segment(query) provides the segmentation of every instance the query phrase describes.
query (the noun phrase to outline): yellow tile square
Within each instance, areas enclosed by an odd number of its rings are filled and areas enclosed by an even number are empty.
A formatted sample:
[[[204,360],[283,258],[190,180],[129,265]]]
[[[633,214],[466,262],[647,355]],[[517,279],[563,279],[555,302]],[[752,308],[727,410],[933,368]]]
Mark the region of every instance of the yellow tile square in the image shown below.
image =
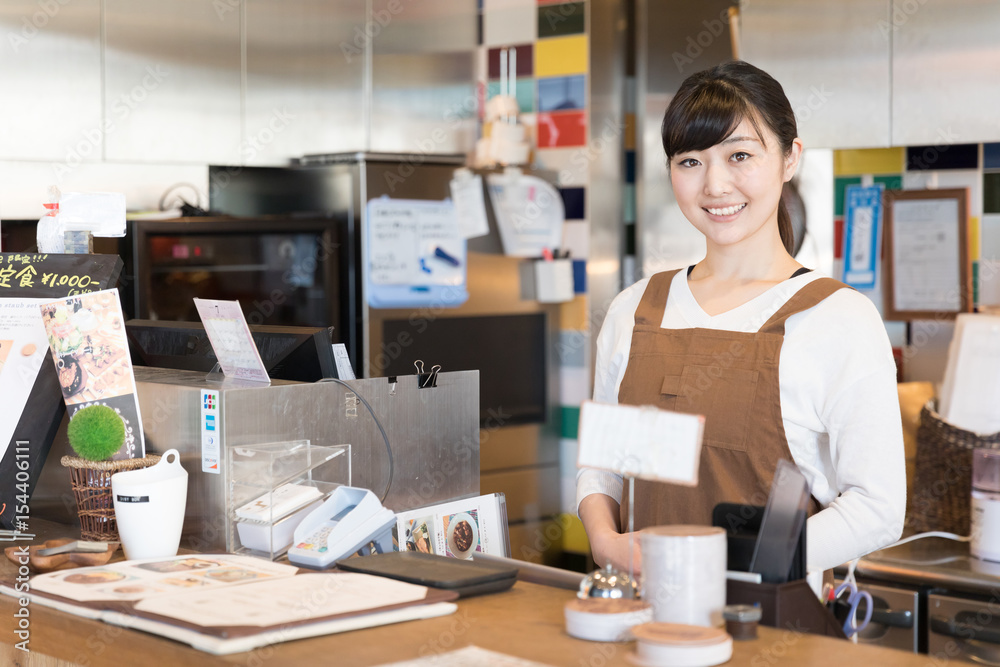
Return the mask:
[[[834,176],[840,176],[898,174],[903,171],[905,159],[905,149],[901,147],[889,148],[838,150],[834,150]]]
[[[588,43],[586,34],[575,36],[540,40],[535,43],[534,65],[536,78],[573,75],[578,74],[586,74],[588,70]]]
[[[560,305],[560,329],[574,331],[586,331],[588,326],[587,321],[587,302],[586,295],[578,294],[573,300]]]

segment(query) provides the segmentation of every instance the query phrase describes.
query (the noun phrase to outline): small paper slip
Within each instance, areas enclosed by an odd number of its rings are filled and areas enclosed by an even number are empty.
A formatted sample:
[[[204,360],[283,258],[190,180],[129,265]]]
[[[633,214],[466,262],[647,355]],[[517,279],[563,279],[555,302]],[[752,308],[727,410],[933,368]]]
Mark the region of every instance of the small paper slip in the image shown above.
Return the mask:
[[[270,383],[270,379],[258,351],[238,301],[211,300],[195,298],[193,300],[224,374],[230,378]]]
[[[648,406],[639,407],[586,401],[582,405],[579,430],[578,467],[591,467],[611,470],[627,476],[691,486],[697,486],[704,416],[671,412]]]
[[[440,653],[402,662],[388,663],[382,665],[382,667],[547,667],[547,663],[540,663],[512,656],[471,645],[460,649],[446,653]]]
[[[281,518],[304,506],[322,495],[319,489],[315,487],[295,484],[286,484],[275,489],[272,493],[264,495],[242,506],[236,510],[236,515],[240,518],[257,521],[270,522]]]
[[[457,218],[460,233],[462,237],[467,239],[485,235],[489,233],[488,221],[485,206],[483,183],[481,175],[473,175],[468,170],[460,169],[455,171],[455,177],[450,183],[450,188]]]

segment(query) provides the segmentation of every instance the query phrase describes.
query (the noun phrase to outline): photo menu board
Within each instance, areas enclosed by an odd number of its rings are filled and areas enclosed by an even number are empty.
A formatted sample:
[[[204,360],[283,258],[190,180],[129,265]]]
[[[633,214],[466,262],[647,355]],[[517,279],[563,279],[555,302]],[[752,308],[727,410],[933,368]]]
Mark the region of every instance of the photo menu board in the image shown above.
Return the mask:
[[[0,373],[0,479],[16,481],[0,487],[0,528],[13,529],[25,514],[17,509],[23,508],[35,485],[66,409],[55,365],[50,361],[48,344],[39,305],[54,299],[99,291],[116,285],[122,269],[122,260],[114,255],[65,255],[18,253],[0,253]]]

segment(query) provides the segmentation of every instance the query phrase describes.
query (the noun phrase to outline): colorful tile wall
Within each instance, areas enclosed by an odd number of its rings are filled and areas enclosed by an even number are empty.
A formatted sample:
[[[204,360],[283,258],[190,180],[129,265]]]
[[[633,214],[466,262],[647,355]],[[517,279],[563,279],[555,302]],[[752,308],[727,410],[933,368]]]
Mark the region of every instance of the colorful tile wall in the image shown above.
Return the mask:
[[[590,247],[587,199],[590,165],[585,148],[588,142],[588,106],[589,38],[587,34],[587,5],[586,1],[483,0],[483,52],[480,66],[484,96],[487,100],[500,93],[500,48],[516,45],[516,95],[521,116],[535,142],[534,165],[555,174],[566,214],[562,247],[572,256],[575,298],[559,307],[560,348],[571,352],[559,355],[561,434],[566,451],[575,450],[580,403],[589,397],[592,371],[589,359],[590,337],[589,306],[587,297],[586,262]],[[572,511],[574,506],[575,468],[571,459],[567,465],[561,465],[561,482],[564,511]],[[580,550],[586,551],[586,538],[584,534]]]

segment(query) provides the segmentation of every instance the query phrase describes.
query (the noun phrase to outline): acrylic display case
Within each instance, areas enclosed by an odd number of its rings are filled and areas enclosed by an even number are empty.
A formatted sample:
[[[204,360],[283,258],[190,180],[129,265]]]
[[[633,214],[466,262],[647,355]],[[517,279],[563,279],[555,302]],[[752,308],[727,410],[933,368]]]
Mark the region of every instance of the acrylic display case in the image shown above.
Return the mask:
[[[227,510],[227,526],[226,546],[228,552],[256,556],[273,560],[285,553],[291,545],[294,529],[308,513],[320,505],[335,488],[351,484],[351,464],[350,445],[314,446],[307,439],[236,447],[228,449],[227,463],[229,484]]]

